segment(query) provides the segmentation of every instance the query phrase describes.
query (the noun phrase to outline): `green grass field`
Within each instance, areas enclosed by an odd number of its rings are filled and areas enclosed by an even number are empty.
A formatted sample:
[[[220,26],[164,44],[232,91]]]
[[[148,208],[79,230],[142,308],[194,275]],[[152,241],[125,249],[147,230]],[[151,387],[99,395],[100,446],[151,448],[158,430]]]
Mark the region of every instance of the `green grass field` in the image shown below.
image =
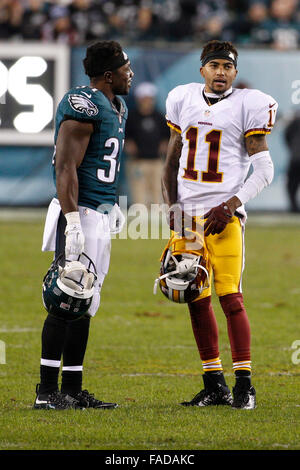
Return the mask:
[[[238,450],[299,450],[300,397],[300,364],[293,364],[292,355],[300,359],[300,355],[292,347],[293,342],[300,339],[299,321],[300,305],[300,225],[263,227],[252,224],[250,218],[246,232],[246,266],[243,279],[245,301],[252,329],[253,382],[257,391],[258,408],[252,411],[234,410],[228,407],[186,409],[178,405],[180,401],[191,398],[202,388],[201,367],[186,307],[173,304],[165,299],[159,291],[155,297],[152,292],[164,240],[113,240],[111,267],[103,288],[101,309],[92,321],[89,343],[84,366],[84,386],[101,399],[118,401],[119,408],[108,411],[91,410],[79,411],[32,411],[36,384],[39,380],[40,336],[45,314],[41,302],[41,280],[50,263],[51,254],[40,253],[43,221],[17,223],[0,221],[1,273],[0,294],[0,340],[5,341],[6,363],[0,365],[0,450],[101,450]],[[227,335],[225,318],[215,298],[214,305],[219,325],[221,358],[229,386],[233,385],[230,350]]]

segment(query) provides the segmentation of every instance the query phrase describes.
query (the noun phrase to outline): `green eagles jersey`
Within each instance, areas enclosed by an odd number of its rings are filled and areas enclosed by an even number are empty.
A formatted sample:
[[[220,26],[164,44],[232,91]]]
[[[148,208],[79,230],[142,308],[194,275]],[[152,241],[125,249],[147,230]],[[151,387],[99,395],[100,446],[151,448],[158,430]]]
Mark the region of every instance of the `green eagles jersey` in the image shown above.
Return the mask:
[[[83,161],[77,170],[79,186],[79,194],[78,205],[85,206],[96,210],[101,204],[113,205],[116,201],[116,195],[120,166],[120,162],[125,136],[125,126],[128,113],[127,106],[122,98],[117,97],[119,104],[118,108],[98,89],[83,86],[73,88],[66,93],[58,106],[56,114],[55,144],[61,123],[66,120],[70,119],[92,123],[94,127]],[[54,180],[55,178],[55,157],[54,159]]]

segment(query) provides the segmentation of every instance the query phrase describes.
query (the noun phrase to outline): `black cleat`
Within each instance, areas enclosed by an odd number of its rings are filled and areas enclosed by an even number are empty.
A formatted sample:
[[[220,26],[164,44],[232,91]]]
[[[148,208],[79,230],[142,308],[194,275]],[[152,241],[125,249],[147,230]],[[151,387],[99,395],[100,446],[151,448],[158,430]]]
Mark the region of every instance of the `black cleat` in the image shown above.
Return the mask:
[[[256,408],[256,392],[253,386],[245,387],[241,387],[237,385],[233,388],[233,400],[232,407],[238,409],[252,409]]]
[[[88,390],[83,390],[73,396],[79,403],[82,407],[86,408],[107,409],[112,409],[117,407],[118,405],[115,403],[104,402],[99,400],[95,398],[93,394],[89,393]]]
[[[37,395],[33,407],[35,409],[53,409],[58,410],[73,409],[84,408],[80,406],[78,401],[69,395],[64,394],[57,390],[50,393],[39,393],[39,383],[36,388],[36,393]]]
[[[231,406],[233,401],[232,396],[228,387],[227,386],[217,382],[213,384],[209,377],[207,375],[203,375],[203,379],[205,388],[198,393],[191,401],[186,401],[181,403],[181,405],[186,406],[197,406],[202,407],[206,406],[223,405],[227,405]]]

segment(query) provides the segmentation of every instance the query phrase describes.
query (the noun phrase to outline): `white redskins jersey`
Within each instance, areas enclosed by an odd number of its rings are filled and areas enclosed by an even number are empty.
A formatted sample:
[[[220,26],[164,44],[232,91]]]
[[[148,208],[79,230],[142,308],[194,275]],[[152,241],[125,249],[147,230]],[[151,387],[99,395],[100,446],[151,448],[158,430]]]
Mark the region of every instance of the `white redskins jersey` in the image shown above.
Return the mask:
[[[203,97],[204,85],[196,82],[176,87],[169,93],[166,103],[166,119],[169,126],[181,134],[183,145],[179,164],[178,181],[178,202],[182,205],[203,205],[205,211],[224,202],[237,193],[244,183],[252,161],[245,148],[245,137],[254,134],[269,134],[274,124],[278,104],[271,96],[254,89],[237,89],[233,88],[231,93],[217,103],[210,106]],[[238,211],[244,213],[243,206]]]

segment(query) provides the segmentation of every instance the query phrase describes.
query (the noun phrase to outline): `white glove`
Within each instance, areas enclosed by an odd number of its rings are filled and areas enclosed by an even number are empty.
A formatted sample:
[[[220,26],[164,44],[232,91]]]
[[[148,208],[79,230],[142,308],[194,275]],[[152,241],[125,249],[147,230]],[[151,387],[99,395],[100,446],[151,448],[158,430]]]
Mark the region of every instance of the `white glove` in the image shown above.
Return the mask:
[[[109,222],[110,232],[113,234],[117,234],[121,232],[123,228],[126,219],[121,210],[119,206],[115,203],[109,215]]]
[[[85,238],[81,226],[79,212],[70,212],[65,215],[67,222],[65,233],[66,238],[65,251],[66,259],[71,255],[79,256],[84,250],[84,246]]]

